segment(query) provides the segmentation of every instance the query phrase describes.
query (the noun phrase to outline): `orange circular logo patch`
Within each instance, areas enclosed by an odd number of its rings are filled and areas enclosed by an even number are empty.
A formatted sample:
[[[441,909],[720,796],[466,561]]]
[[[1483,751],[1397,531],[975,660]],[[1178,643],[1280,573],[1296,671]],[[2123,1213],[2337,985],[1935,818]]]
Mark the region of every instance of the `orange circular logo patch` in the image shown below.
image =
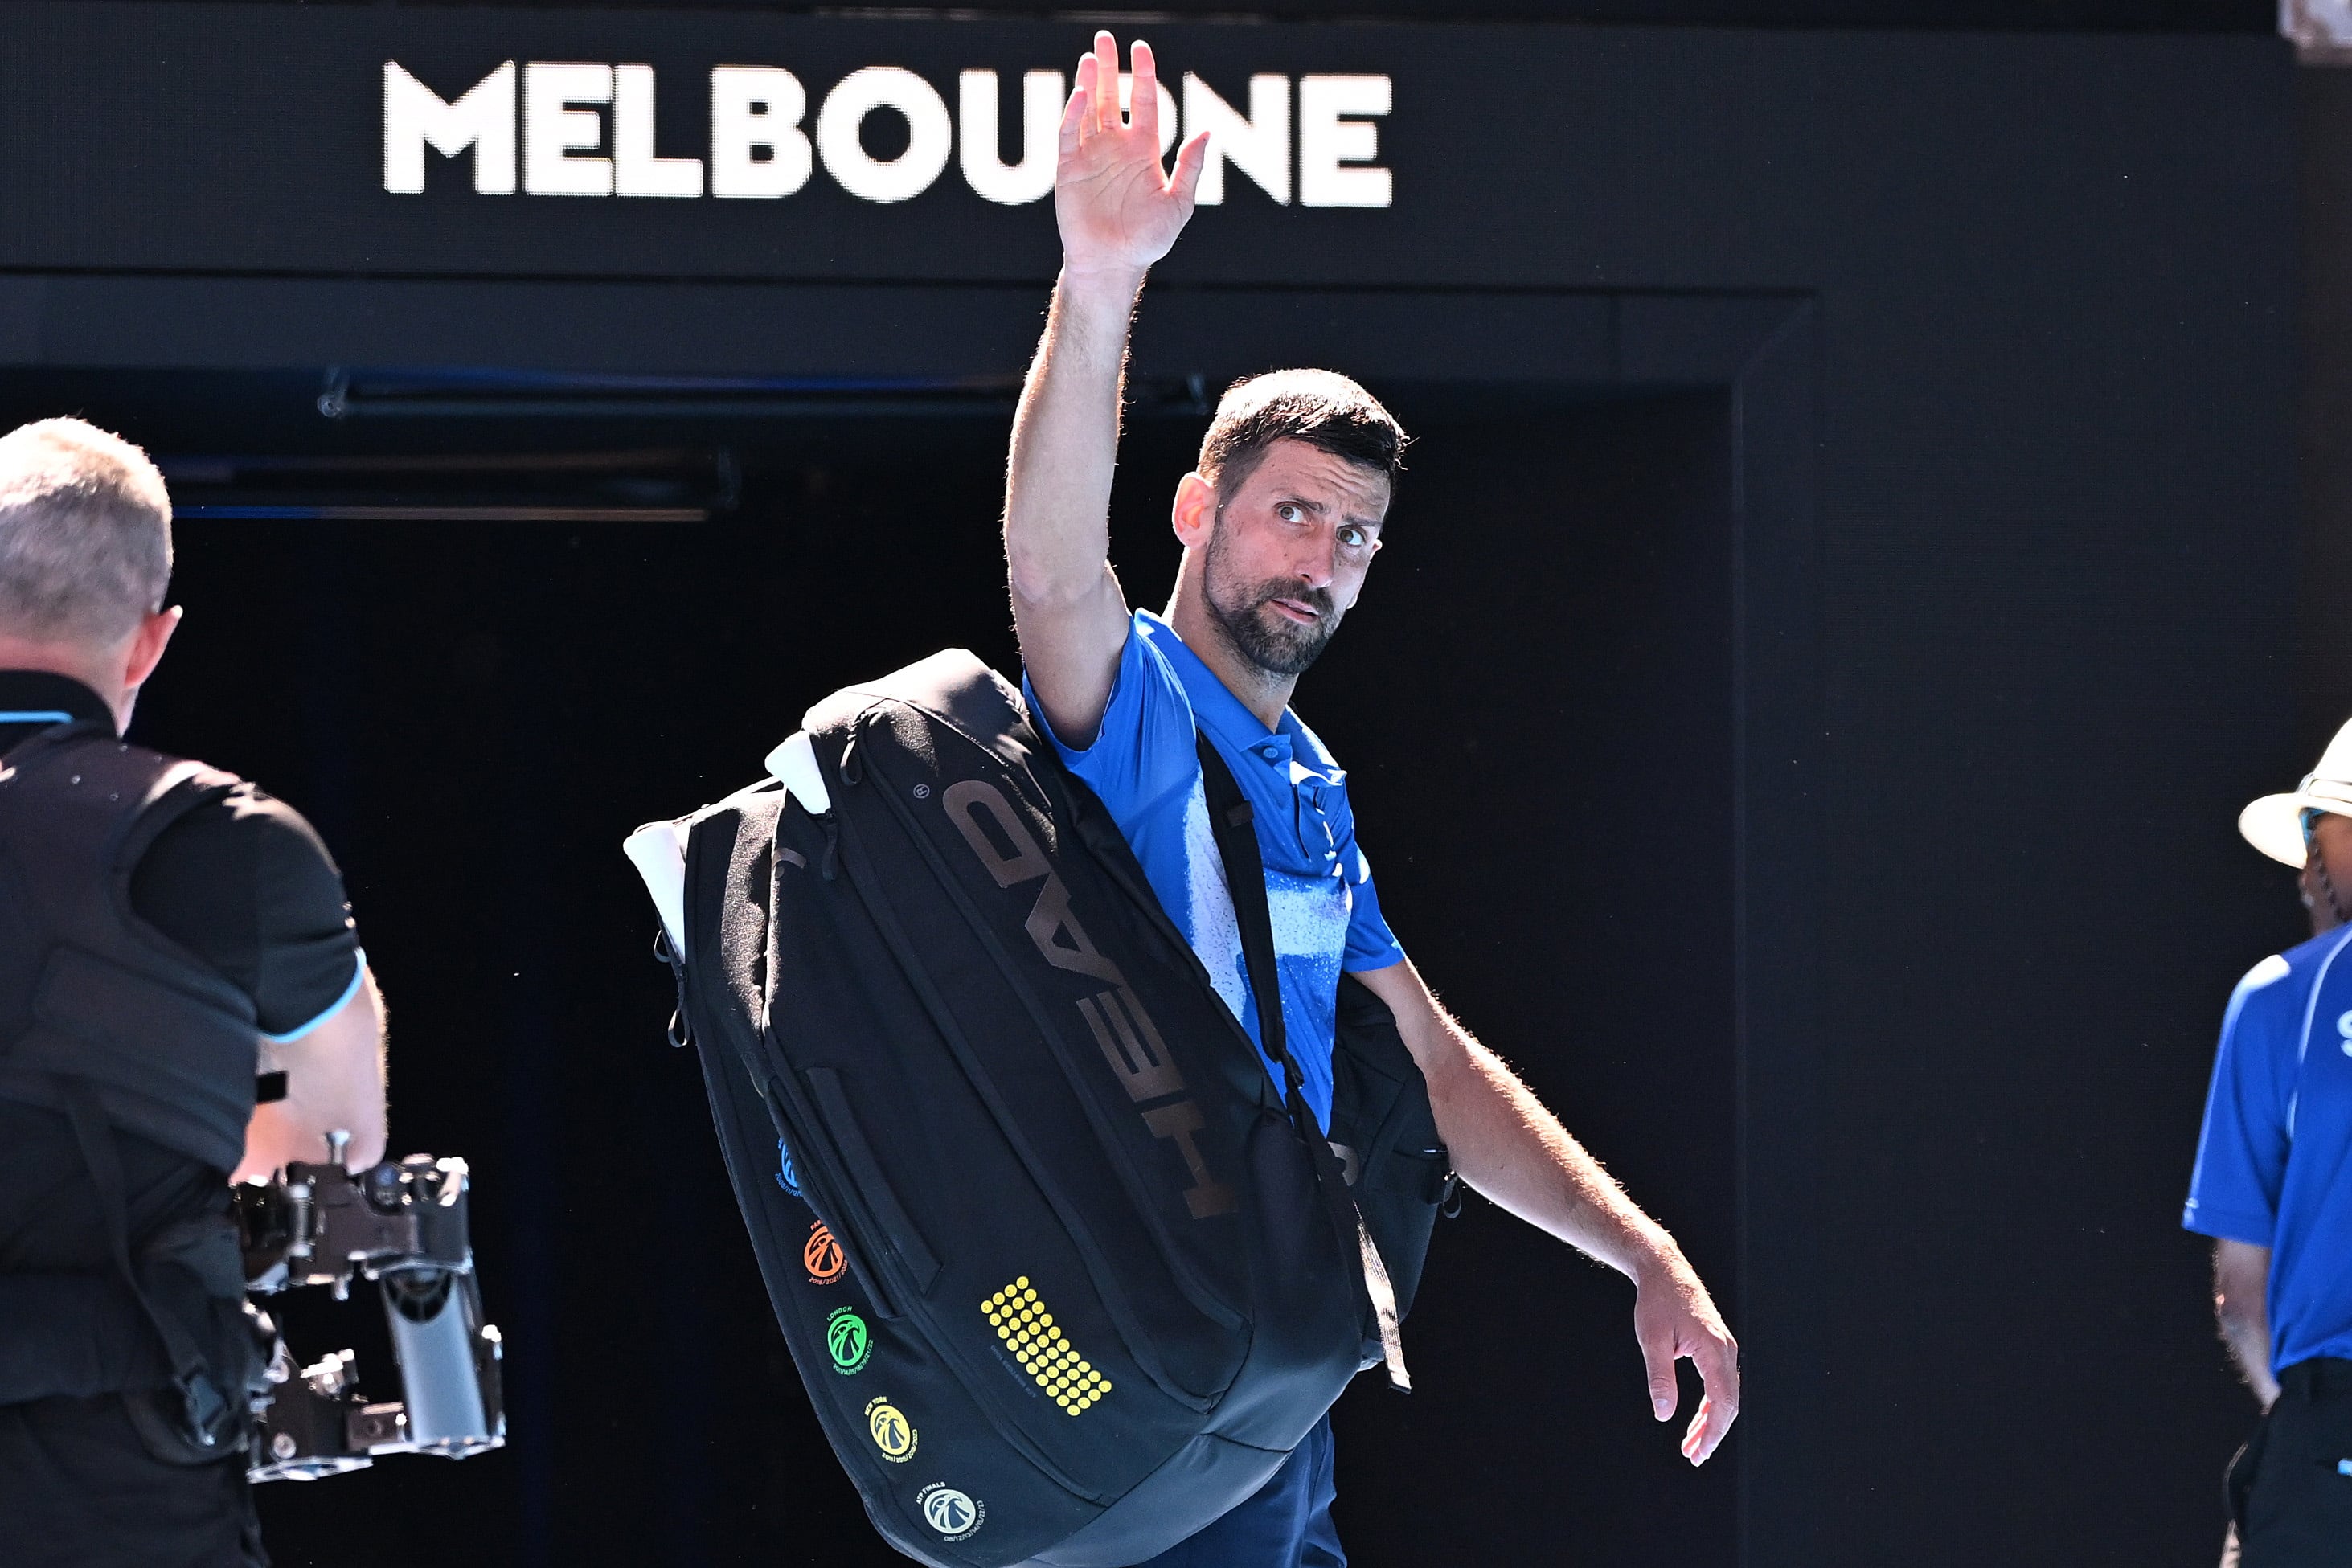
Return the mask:
[[[812,1226],[812,1233],[803,1249],[803,1261],[813,1283],[830,1284],[839,1280],[845,1269],[845,1256],[840,1244],[827,1226],[820,1222]]]

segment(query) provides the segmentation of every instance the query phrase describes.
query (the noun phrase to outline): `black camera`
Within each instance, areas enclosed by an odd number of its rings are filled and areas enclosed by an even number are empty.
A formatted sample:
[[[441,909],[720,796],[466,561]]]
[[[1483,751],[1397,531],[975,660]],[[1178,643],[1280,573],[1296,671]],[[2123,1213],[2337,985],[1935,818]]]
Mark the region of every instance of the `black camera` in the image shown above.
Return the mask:
[[[500,1385],[501,1339],[497,1326],[484,1322],[468,1234],[468,1171],[464,1160],[420,1155],[350,1174],[337,1159],[323,1165],[289,1164],[276,1180],[241,1184],[236,1192],[249,1293],[263,1295],[305,1286],[328,1285],[341,1301],[356,1277],[379,1285],[397,1368],[398,1399],[372,1403],[359,1391],[354,1353],[345,1349],[299,1369],[283,1336],[263,1312],[254,1314],[271,1349],[267,1387],[254,1397],[249,1479],[310,1479],[367,1466],[384,1454],[418,1453],[461,1458],[504,1446],[505,1424]]]

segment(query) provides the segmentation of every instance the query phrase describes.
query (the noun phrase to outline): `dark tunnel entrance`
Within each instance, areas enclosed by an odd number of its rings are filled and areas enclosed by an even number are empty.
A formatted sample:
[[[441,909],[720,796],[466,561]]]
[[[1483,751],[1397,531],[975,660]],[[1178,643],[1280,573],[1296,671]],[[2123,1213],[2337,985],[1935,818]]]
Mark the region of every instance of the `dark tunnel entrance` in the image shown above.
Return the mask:
[[[558,1554],[712,1562],[772,1552],[780,1518],[837,1563],[898,1561],[864,1526],[784,1356],[724,1180],[693,1064],[659,1042],[670,998],[620,836],[747,783],[803,708],[833,688],[959,643],[1014,671],[997,528],[1007,415],[1001,389],[967,390],[943,406],[818,393],[645,388],[470,389],[394,417],[320,418],[318,376],[20,375],[5,387],[9,419],[74,408],[165,458],[183,508],[173,597],[191,615],[139,714],[142,737],[253,776],[312,816],[341,861],[397,1022],[395,1143],[466,1151],[475,1165],[485,1284],[509,1343],[515,1443],[506,1504]],[[1297,703],[1351,771],[1362,831],[1393,925],[1447,1004],[1521,1071],[1685,1248],[1731,1313],[1738,1312],[1732,406],[1722,390],[1647,392],[1368,378],[1418,439],[1372,583]],[[1538,1541],[1563,1561],[1604,1560],[1636,1532],[1664,1555],[1727,1553],[1735,1541],[1737,1474],[1725,1466],[1691,1477],[1646,1411],[1624,1284],[1476,1200],[1441,1234],[1408,1340],[1421,1392],[1402,1402],[1364,1383],[1341,1406],[1340,1527],[1363,1563],[1507,1560]],[[1176,561],[1164,508],[1206,422],[1182,382],[1138,399],[1114,499],[1114,555],[1132,601],[1159,609]],[[354,1509],[382,1511],[373,1539],[425,1541],[415,1498],[458,1483],[433,1466],[338,1488],[264,1490],[274,1541],[348,1539]],[[1557,1479],[1586,1469],[1623,1479],[1560,1515]],[[1424,1475],[1426,1491],[1349,1483],[1350,1476]],[[1485,1436],[1433,1453],[1433,1433]]]

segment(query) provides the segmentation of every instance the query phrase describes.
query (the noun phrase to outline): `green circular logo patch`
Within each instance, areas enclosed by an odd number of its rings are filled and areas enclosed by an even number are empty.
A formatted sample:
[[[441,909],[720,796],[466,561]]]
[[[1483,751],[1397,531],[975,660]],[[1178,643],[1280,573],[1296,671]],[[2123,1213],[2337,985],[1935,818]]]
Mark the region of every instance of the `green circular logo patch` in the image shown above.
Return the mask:
[[[845,1307],[835,1311],[828,1319],[826,1329],[826,1345],[835,1370],[844,1375],[854,1375],[863,1370],[871,1355],[872,1343],[867,1324],[854,1310]]]

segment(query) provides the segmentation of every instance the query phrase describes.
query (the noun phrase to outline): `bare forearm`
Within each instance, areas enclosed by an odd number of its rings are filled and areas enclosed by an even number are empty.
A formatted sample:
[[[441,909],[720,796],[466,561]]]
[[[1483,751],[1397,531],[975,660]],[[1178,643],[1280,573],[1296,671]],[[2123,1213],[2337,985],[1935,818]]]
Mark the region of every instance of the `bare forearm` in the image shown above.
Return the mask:
[[[257,1108],[248,1125],[245,1155],[232,1179],[266,1175],[293,1161],[324,1162],[329,1153],[327,1133],[340,1130],[352,1135],[345,1155],[347,1166],[359,1169],[383,1159],[387,1141],[383,1006],[371,975],[343,1009],[300,1040],[275,1049],[264,1064],[287,1072],[286,1098]]]
[[[1016,605],[1054,606],[1098,591],[1108,555],[1108,509],[1116,460],[1129,322],[1141,275],[1118,273],[1074,274],[1066,270],[1056,287],[1045,330],[1028,373],[1013,431],[1007,485],[1005,535],[1009,573]]]
[[[2280,1392],[2270,1364],[2267,1324],[2226,1315],[2219,1319],[2222,1340],[2259,1402],[2267,1408]]]
[[[1640,1209],[1601,1166],[1494,1054],[1448,1018],[1444,1026],[1457,1037],[1459,1053],[1429,1082],[1438,1128],[1462,1177],[1498,1206],[1636,1281],[1668,1259],[1679,1261],[1681,1253],[1669,1235]]]
[[[2226,1239],[2216,1242],[2214,1263],[2214,1301],[2217,1322],[2223,1342],[2261,1404],[2266,1410],[2280,1391],[2271,1364],[2266,1297],[2270,1249]]]
[[[1081,273],[1065,267],[1015,420],[1008,473],[1005,531],[1008,579],[1017,633],[1034,692],[1057,736],[1073,746],[1091,744],[1112,688],[1129,617],[1124,597],[1109,563],[1108,510],[1117,453],[1129,320],[1140,282],[1139,272]]]
[[[1127,123],[1118,110],[1117,43],[1100,31],[1078,70],[1058,133],[1055,210],[1065,257],[1043,339],[1029,371],[1013,431],[1005,523],[1010,582],[1034,679],[1034,622],[1058,622],[1107,589],[1108,513],[1130,319],[1145,274],[1171,244],[1190,215],[1205,145],[1188,149],[1172,183],[1162,176],[1157,141],[1156,66],[1149,47],[1137,43],[1132,57],[1136,116]]]
[[[1440,1007],[1409,960],[1356,977],[1387,1005],[1429,1088],[1438,1129],[1462,1176],[1505,1209],[1624,1273],[1635,1285],[1634,1329],[1642,1348],[1653,1413],[1664,1421],[1679,1407],[1675,1362],[1690,1358],[1707,1388],[1680,1447],[1685,1458],[1698,1465],[1714,1453],[1737,1417],[1739,1406],[1738,1345],[1704,1285],[1670,1236],[1641,1210],[1510,1070]]]
[[[1079,67],[1057,135],[1055,209],[1065,257],[1043,339],[1028,373],[1012,434],[1004,525],[1009,588],[1024,664],[1044,714],[1061,740],[1077,747],[1091,745],[1110,695],[1129,622],[1126,601],[1108,563],[1108,505],[1116,461],[1129,323],[1145,274],[1168,251],[1191,214],[1206,153],[1206,134],[1195,132],[1170,172],[1162,173],[1158,141],[1156,66],[1149,47],[1138,41],[1131,51],[1134,115],[1123,118],[1118,107],[1119,54],[1111,35],[1099,31]]]
[[[1409,961],[1356,976],[1388,1007],[1427,1084],[1439,1129],[1457,1171],[1472,1186],[1510,1212],[1637,1281],[1662,1261],[1686,1268],[1670,1235],[1648,1218],[1506,1064],[1442,1008]]]

